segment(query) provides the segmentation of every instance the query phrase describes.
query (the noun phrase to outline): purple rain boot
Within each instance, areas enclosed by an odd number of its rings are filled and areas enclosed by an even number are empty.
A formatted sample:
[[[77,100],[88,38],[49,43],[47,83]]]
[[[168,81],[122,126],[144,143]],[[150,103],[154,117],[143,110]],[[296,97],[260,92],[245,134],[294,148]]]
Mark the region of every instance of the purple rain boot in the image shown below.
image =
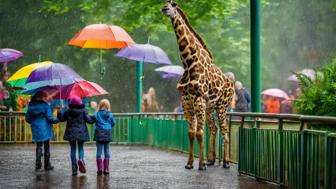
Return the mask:
[[[104,174],[109,174],[109,158],[105,158],[104,161]]]
[[[82,173],[86,173],[86,170],[84,160],[80,160],[82,159],[78,160],[79,171]]]
[[[101,158],[97,158],[96,160],[97,166],[97,173],[98,175],[102,175],[103,171],[102,173],[103,166],[103,162]]]

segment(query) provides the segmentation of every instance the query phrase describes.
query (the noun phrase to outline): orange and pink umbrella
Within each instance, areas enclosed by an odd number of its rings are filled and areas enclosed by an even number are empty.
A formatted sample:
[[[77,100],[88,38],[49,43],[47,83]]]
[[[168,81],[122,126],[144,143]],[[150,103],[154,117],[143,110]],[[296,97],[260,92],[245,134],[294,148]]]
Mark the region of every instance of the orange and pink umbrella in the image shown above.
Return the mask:
[[[82,48],[95,48],[100,49],[100,61],[101,71],[102,76],[105,72],[105,68],[102,65],[102,49],[123,48],[135,43],[133,40],[124,29],[118,26],[109,25],[105,24],[93,24],[85,27],[80,31],[69,41],[68,45],[78,46]]]

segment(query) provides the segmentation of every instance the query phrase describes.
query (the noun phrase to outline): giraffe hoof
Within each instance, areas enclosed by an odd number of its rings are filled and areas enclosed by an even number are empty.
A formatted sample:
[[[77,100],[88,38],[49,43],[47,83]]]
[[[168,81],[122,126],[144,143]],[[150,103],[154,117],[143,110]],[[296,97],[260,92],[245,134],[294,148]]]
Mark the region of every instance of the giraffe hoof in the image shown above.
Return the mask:
[[[187,164],[185,167],[185,169],[193,169],[193,165],[191,164]]]
[[[213,166],[215,163],[215,161],[213,160],[208,160],[206,164],[208,166]]]
[[[223,168],[227,169],[230,168],[229,162],[224,162],[223,164]]]
[[[205,164],[201,165],[200,164],[198,170],[201,171],[203,171],[207,169]]]

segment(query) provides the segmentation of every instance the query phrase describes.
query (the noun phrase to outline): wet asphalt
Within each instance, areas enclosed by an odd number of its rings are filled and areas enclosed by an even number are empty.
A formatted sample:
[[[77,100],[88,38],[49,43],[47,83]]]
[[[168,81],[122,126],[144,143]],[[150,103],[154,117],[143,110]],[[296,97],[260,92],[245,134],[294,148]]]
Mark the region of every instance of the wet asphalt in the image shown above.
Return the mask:
[[[7,144],[5,145],[0,145],[0,189],[19,188],[39,188],[43,189],[54,188],[60,189],[73,188],[128,188],[166,188],[179,189],[204,188],[208,189],[213,188],[224,188],[261,189],[276,188],[275,186],[258,182],[253,178],[245,176],[238,176],[237,166],[233,166],[229,169],[224,169],[218,164],[212,167],[208,167],[207,171],[197,171],[198,161],[196,158],[193,170],[186,170],[184,166],[187,160],[187,155],[181,153],[162,150],[145,146],[133,146],[111,145],[110,150],[111,155],[109,176],[97,176],[95,157],[96,148],[94,144],[85,144],[85,160],[87,167],[87,173],[76,176],[71,176],[70,157],[69,153],[70,147],[65,144],[51,144],[51,161],[55,168],[51,171],[35,171],[35,145],[19,145]]]

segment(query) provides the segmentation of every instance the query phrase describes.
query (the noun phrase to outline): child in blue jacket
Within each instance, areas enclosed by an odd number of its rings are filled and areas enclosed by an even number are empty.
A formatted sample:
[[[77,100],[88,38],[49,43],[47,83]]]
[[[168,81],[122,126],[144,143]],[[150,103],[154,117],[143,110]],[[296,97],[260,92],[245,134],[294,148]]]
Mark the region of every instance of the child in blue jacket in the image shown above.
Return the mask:
[[[94,118],[96,122],[96,127],[95,132],[94,139],[96,142],[97,152],[96,156],[97,170],[97,174],[100,175],[104,172],[104,174],[109,174],[109,160],[110,156],[109,149],[109,144],[112,140],[112,128],[115,124],[115,121],[111,112],[110,111],[110,102],[106,99],[102,99],[99,104],[98,111],[95,113]],[[104,154],[105,158],[103,162],[102,159],[102,151],[104,148]]]
[[[69,109],[59,112],[58,119],[63,122],[67,120],[66,128],[63,139],[69,141],[71,149],[72,174],[72,175],[76,177],[78,168],[81,173],[85,173],[86,171],[84,160],[84,151],[83,146],[85,141],[89,141],[89,135],[86,123],[90,123],[91,125],[95,121],[89,116],[88,112],[82,102],[82,99],[76,96],[71,98],[69,102]],[[76,162],[76,147],[78,144],[78,162]]]
[[[44,166],[45,170],[52,170],[53,168],[50,162],[50,156],[49,141],[53,136],[53,129],[52,124],[58,123],[58,119],[53,117],[52,113],[51,108],[47,102],[47,95],[44,91],[40,91],[31,97],[31,101],[28,106],[28,109],[26,115],[26,121],[31,125],[32,135],[32,141],[36,143],[36,170],[41,169],[42,165],[41,158],[43,154],[42,151],[42,146],[44,146]]]

